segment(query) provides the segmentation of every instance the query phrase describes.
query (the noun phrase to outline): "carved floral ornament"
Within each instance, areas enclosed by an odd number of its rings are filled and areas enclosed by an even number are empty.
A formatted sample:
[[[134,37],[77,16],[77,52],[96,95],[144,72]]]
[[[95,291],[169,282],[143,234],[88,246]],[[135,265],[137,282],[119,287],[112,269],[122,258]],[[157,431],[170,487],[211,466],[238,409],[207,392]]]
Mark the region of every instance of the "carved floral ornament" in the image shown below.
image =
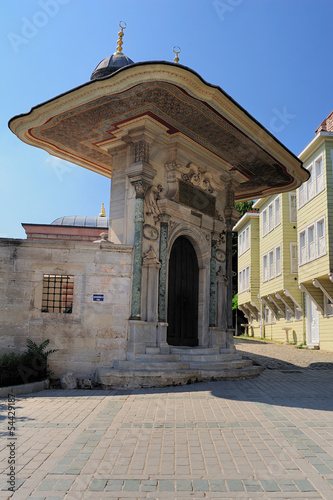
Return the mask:
[[[213,194],[215,190],[212,185],[213,181],[212,176],[200,167],[195,166],[193,163],[188,163],[186,166],[187,172],[183,173],[181,177],[184,181],[192,185],[200,188],[210,194]]]
[[[218,186],[213,179],[212,175],[210,174],[204,169],[195,165],[191,162],[187,163],[187,166],[176,161],[172,161],[165,164],[167,185],[165,195],[168,199],[172,199],[178,194],[178,186],[177,173],[183,181],[212,195],[215,195],[218,188]]]

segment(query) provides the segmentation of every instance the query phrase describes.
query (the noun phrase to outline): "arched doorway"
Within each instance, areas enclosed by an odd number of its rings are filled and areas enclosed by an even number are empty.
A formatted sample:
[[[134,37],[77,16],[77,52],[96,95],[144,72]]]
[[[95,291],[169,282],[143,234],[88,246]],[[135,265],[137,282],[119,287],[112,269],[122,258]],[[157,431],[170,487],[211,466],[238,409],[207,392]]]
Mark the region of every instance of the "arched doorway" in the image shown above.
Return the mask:
[[[167,341],[169,345],[182,346],[194,346],[198,345],[198,301],[199,279],[199,270],[197,257],[193,246],[189,240],[184,235],[177,238],[172,247],[169,264],[168,297],[168,326]]]

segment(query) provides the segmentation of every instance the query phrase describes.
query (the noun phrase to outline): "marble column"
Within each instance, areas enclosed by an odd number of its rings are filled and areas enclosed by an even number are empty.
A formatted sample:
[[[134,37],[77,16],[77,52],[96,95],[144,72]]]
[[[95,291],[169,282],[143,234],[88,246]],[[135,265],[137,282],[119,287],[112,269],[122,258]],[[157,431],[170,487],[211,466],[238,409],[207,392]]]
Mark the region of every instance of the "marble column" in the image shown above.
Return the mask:
[[[227,292],[228,282],[222,266],[218,266],[220,267],[216,273],[217,287],[217,327],[222,330],[226,330],[227,326]]]
[[[209,317],[209,327],[216,327],[216,309],[217,305],[216,300],[216,293],[217,289],[216,284],[216,241],[212,239],[211,244],[211,248],[210,271],[210,294]]]
[[[232,272],[233,274],[232,266],[232,228],[228,227],[226,233],[226,276],[228,285],[227,288],[227,329],[233,329],[232,304]]]
[[[134,246],[133,269],[132,293],[131,312],[131,319],[141,319],[141,291],[142,269],[142,245],[143,235],[144,213],[144,198],[147,186],[148,185],[141,180],[137,180],[132,183],[136,191],[135,210],[135,215],[134,222],[135,226],[134,233]]]
[[[160,237],[159,256],[159,260],[161,264],[159,275],[159,286],[158,309],[158,316],[159,322],[166,322],[166,287],[167,275],[166,277],[167,269],[167,254],[168,232],[168,223],[170,216],[166,214],[162,214],[160,218]]]

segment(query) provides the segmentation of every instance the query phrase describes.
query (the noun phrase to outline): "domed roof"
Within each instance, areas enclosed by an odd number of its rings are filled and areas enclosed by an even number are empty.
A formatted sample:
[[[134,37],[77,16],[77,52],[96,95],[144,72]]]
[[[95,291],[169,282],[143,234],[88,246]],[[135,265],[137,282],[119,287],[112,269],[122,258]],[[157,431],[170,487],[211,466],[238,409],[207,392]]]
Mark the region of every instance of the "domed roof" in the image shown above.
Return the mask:
[[[109,225],[109,218],[104,216],[66,216],[55,219],[50,225],[67,226],[92,227],[98,228],[102,228],[107,229]]]
[[[122,49],[123,42],[122,39],[124,35],[123,31],[126,27],[126,22],[125,24],[122,20],[119,24],[120,28],[120,32],[118,34],[117,51],[110,56],[102,60],[95,69],[92,74],[90,80],[94,80],[102,78],[106,76],[110,75],[119,69],[134,63],[130,58],[123,54]]]
[[[92,74],[90,80],[94,80],[102,78],[109,75],[113,73],[121,68],[134,63],[132,60],[122,53],[116,52],[109,57],[102,60],[95,69]]]

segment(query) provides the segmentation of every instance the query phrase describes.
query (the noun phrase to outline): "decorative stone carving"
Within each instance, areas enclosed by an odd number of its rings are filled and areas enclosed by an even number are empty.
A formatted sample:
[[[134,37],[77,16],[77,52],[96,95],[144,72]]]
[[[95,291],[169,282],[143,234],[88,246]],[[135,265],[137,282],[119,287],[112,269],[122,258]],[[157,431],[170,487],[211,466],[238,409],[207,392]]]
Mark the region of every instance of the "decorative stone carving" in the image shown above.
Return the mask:
[[[216,219],[221,222],[225,225],[226,225],[226,220],[224,214],[223,214],[216,210]]]
[[[225,251],[221,250],[222,249],[217,249],[216,254],[216,260],[219,262],[224,263],[226,260],[226,255]]]
[[[231,185],[229,185],[227,190],[226,197],[226,207],[234,207],[235,201],[235,192]]]
[[[224,230],[220,233],[219,233],[218,246],[225,243],[226,239],[226,231]]]
[[[169,199],[174,199],[178,193],[179,186],[176,175],[176,170],[179,165],[174,161],[165,164],[166,176],[166,180],[167,184],[165,192],[165,197]]]
[[[151,267],[158,268],[158,270],[161,266],[161,264],[157,258],[152,246],[151,246],[148,252],[143,255],[142,263],[144,267]]]
[[[197,187],[198,187],[211,194],[215,191],[211,184],[212,178],[207,172],[196,166],[191,163],[189,163],[186,167],[190,169],[189,172],[182,174],[182,180]]]
[[[134,163],[139,162],[144,162],[149,163],[149,158],[150,146],[146,141],[142,140],[139,141],[133,144],[133,159]]]
[[[175,227],[179,225],[179,223],[173,220],[170,220],[169,223],[170,229],[174,229]]]
[[[159,236],[159,232],[157,228],[148,224],[145,224],[143,227],[143,234],[144,238],[148,240],[155,241],[157,240]]]
[[[137,199],[138,198],[144,198],[148,187],[148,184],[142,180],[135,180],[137,181],[133,181],[132,183],[135,189]]]
[[[217,272],[216,273],[216,277],[218,282],[228,284],[228,279],[224,272],[221,265],[219,268]]]
[[[145,206],[145,211],[146,215],[152,215],[156,222],[157,221],[158,221],[160,217],[161,213],[157,205],[157,201],[160,197],[160,195],[163,190],[163,189],[160,183],[158,186],[149,186],[146,192],[144,204]]]

